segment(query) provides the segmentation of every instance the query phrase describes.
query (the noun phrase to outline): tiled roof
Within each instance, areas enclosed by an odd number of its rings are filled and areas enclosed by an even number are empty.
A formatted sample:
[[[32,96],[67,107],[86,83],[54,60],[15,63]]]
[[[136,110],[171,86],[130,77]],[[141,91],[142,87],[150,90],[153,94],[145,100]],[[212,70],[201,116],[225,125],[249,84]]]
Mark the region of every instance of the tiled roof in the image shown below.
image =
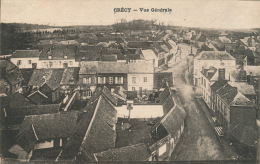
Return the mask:
[[[16,137],[16,143],[20,146],[27,152],[29,153],[34,147],[37,141],[37,136],[35,136],[34,129],[33,125],[30,125],[27,129],[23,131],[18,135]]]
[[[86,158],[90,158],[91,154],[115,148],[115,144],[116,134],[115,130],[112,129],[115,127],[116,115],[116,111],[114,107],[105,99],[102,94],[98,99],[91,104],[86,107],[87,109],[85,114],[81,118],[76,126],[75,130],[68,142],[65,146],[63,152],[61,153],[60,160],[72,159],[80,152],[85,155]]]
[[[86,62],[81,62],[80,67],[79,74],[96,74],[98,69],[98,63],[96,62],[90,62],[84,61]]]
[[[79,69],[81,68],[66,68],[63,73],[62,78],[60,84],[63,85],[74,85],[78,83],[78,79]]]
[[[128,73],[128,65],[126,63],[116,62],[99,62],[98,65],[98,73]]]
[[[154,73],[154,67],[153,63],[149,63],[137,62],[130,62],[129,64],[129,68],[128,73]]]
[[[195,57],[196,59],[201,60],[235,60],[235,58],[228,53],[224,51],[203,51],[199,54],[197,54],[199,55]]]
[[[256,93],[253,85],[251,85],[245,82],[229,82],[230,85],[234,87],[237,87],[238,91],[245,95],[256,95]]]
[[[225,36],[220,36],[222,37],[218,37],[219,40],[224,43],[231,43],[231,40]]]
[[[12,58],[37,58],[39,57],[41,53],[40,54],[39,50],[17,50],[12,54]]]
[[[63,75],[64,69],[35,69],[28,84],[30,86],[36,86],[40,87],[45,83],[53,90],[57,89],[60,85],[61,80]]]
[[[20,133],[27,130],[32,124],[34,126],[34,130],[39,141],[60,138],[65,138],[69,137],[76,126],[76,125],[78,118],[79,113],[76,111],[70,111],[72,112],[68,112],[49,114],[36,115],[26,116],[24,119],[23,124],[22,122],[19,132]]]
[[[6,60],[0,60],[0,65],[1,73],[3,72],[1,71],[6,71],[6,74],[5,75],[1,75],[0,74],[1,78],[5,78],[8,79],[9,82],[13,85],[18,84],[18,83],[23,81],[23,78],[21,70],[11,62]],[[6,77],[3,77],[4,76]]]
[[[33,105],[32,102],[28,101],[30,100],[28,99],[23,95],[19,93],[16,93],[12,94],[8,96],[8,100],[10,108],[22,107],[29,106]]]
[[[7,60],[0,60],[0,68],[2,69],[6,69],[7,71],[12,70],[17,68],[17,66],[11,62]]]
[[[92,96],[88,101],[87,105],[91,104],[93,102],[97,100],[95,99],[99,99],[97,98],[101,96],[99,95],[104,95],[107,100],[111,103],[116,106],[117,105],[117,101],[115,97],[111,94],[110,90],[106,87],[100,88],[99,86],[92,95]]]
[[[89,52],[85,51],[79,51],[81,52],[77,52],[76,57],[76,61],[99,61],[100,57],[100,54],[98,53]]]
[[[48,96],[45,95],[46,93],[45,94],[40,91],[36,91],[34,92],[27,97],[31,100],[29,101],[31,101],[35,104],[44,104],[48,102]]]
[[[100,53],[102,49],[102,47],[98,46],[81,46],[79,49],[79,51],[83,52],[87,52],[91,53],[100,54]]]
[[[7,96],[6,93],[7,95],[6,91],[10,89],[10,85],[5,81],[6,80],[0,79],[0,98],[2,95]]]
[[[110,55],[103,55],[100,57],[100,61],[117,61],[117,55],[116,54],[112,54]]]
[[[202,72],[202,74],[210,80],[215,74],[216,72],[217,74],[217,69],[214,67],[210,67],[210,69],[204,69]]]
[[[6,108],[7,116],[14,117],[23,117],[29,115],[37,115],[53,113],[58,113],[60,109],[60,104],[56,104],[38,105],[33,105],[29,104],[28,106],[23,106],[19,107],[19,106],[11,108]]]
[[[230,135],[237,139],[238,139],[238,141],[249,146],[251,146],[255,144],[258,138],[258,136],[257,129],[252,129],[254,128],[244,125],[240,124],[235,128],[234,129],[234,130],[230,132]]]
[[[149,48],[152,43],[153,45],[153,42],[143,41],[129,41],[127,44],[128,47],[131,48]]]
[[[158,58],[157,57],[157,56],[153,50],[149,49],[145,50],[141,50],[142,53],[145,59],[146,60],[150,60]]]
[[[95,153],[95,155],[97,159],[98,162],[118,161],[145,161],[151,156],[151,152],[149,150],[148,146],[144,144],[140,143],[140,144],[133,145],[115,149],[112,149],[98,153]]]
[[[230,104],[232,106],[254,106],[255,104],[249,100],[249,99],[242,94],[243,93],[238,92],[236,96],[235,96],[233,100]]]

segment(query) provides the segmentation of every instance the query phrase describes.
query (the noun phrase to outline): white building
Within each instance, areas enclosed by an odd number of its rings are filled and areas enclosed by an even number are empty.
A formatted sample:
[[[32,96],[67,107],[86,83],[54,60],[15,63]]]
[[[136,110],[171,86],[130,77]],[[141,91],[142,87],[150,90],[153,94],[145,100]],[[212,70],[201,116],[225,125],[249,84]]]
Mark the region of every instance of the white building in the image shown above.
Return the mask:
[[[236,67],[236,59],[228,53],[224,51],[203,51],[195,57],[194,62],[194,85],[196,86],[200,86],[201,73],[200,72],[204,69],[209,69],[209,68],[214,66],[217,69],[221,68],[225,68],[226,73],[230,70],[235,69]]]
[[[138,90],[138,91],[149,90],[153,90],[154,84],[154,68],[153,63],[149,62],[135,62],[133,63],[129,63],[129,67],[127,76],[128,82],[128,89],[133,91]]]
[[[38,64],[39,60],[39,56],[43,53],[38,50],[17,50],[12,54],[11,61],[11,62],[17,66],[21,69],[36,68]]]

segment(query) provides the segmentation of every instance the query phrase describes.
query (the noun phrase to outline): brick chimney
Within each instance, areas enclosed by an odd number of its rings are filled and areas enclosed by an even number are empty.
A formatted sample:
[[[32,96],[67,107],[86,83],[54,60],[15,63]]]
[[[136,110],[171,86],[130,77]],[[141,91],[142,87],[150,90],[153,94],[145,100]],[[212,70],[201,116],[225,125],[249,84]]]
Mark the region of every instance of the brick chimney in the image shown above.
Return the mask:
[[[219,68],[218,70],[219,76],[219,80],[225,80],[225,68]]]
[[[247,74],[245,70],[244,71],[244,66],[242,63],[241,70],[239,72],[239,80],[244,81],[248,80],[247,79]]]

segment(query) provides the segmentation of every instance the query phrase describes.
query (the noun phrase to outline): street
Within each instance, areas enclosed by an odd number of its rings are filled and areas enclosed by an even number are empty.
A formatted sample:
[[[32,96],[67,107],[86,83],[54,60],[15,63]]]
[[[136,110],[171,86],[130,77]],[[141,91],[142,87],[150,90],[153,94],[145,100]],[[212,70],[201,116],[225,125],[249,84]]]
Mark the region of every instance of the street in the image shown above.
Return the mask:
[[[225,160],[232,159],[236,154],[229,145],[223,143],[219,141],[205,114],[194,97],[199,95],[198,90],[194,91],[192,85],[192,70],[193,56],[189,56],[190,50],[190,45],[180,44],[182,51],[181,59],[173,59],[169,64],[169,69],[162,72],[173,72],[174,78],[174,84],[178,91],[179,97],[187,113],[186,129],[182,139],[176,147],[172,155],[171,160],[179,160],[183,161],[196,160]],[[196,47],[193,48],[193,53],[196,53]]]

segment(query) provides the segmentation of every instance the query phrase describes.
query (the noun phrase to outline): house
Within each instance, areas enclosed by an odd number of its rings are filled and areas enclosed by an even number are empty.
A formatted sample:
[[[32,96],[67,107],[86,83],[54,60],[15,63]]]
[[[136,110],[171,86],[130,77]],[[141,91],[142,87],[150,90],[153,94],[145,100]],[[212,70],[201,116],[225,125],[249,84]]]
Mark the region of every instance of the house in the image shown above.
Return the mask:
[[[66,94],[71,93],[78,87],[79,73],[80,68],[76,67],[76,68],[69,67],[71,68],[68,68],[64,69],[64,70],[60,84],[61,86],[61,92],[65,93]]]
[[[97,79],[98,77],[97,85],[98,87],[102,87],[105,86],[111,90],[118,86],[122,86],[123,88],[127,89],[127,81],[128,65],[127,63],[117,62],[99,62],[98,65],[98,70]]]
[[[14,52],[13,53],[10,61],[14,64],[21,69],[33,68],[37,68],[39,62],[39,58],[42,53],[41,51],[37,50],[17,50]]]
[[[85,112],[78,121],[74,130],[63,150],[61,150],[55,161],[71,161],[80,162],[95,161],[95,156],[92,154],[115,148],[116,133],[115,129],[116,117],[116,111],[114,107],[109,102],[104,94],[102,94],[95,99],[93,99],[92,103],[85,107]]]
[[[76,55],[76,60],[77,62],[86,61],[99,61],[100,59],[101,52],[102,48],[101,46],[81,46],[79,49],[79,50]]]
[[[74,40],[62,40],[64,41],[60,41],[59,44],[64,45],[77,45],[80,43],[78,41]]]
[[[205,34],[202,34],[202,32],[199,32],[196,36],[194,40],[196,46],[200,48],[207,40],[207,38]]]
[[[155,52],[151,49],[146,49],[148,50],[140,50],[140,52],[144,58],[145,61],[154,63],[154,67],[159,67],[159,61],[158,57]]]
[[[228,71],[233,69],[236,68],[236,62],[235,58],[228,53],[224,51],[201,51],[194,59],[194,84],[195,86],[199,86],[201,85],[200,80],[201,80],[200,73],[203,69],[207,69],[213,66],[218,69],[219,68],[225,68],[225,71],[228,72]]]
[[[67,48],[63,46],[54,46],[56,47],[52,47],[48,50],[44,50],[41,54],[39,58],[39,64],[38,68],[61,68],[74,67],[78,67],[78,62],[75,61],[76,49],[75,45],[74,47],[73,45],[72,48]]]
[[[168,62],[175,54],[176,56],[176,54],[178,50],[178,45],[176,44],[177,43],[172,40],[168,40],[166,41],[165,42],[165,43],[168,48],[170,52],[169,51],[169,56],[167,58]]]
[[[166,62],[167,56],[169,55],[168,51],[169,53],[169,50],[166,46],[164,47],[165,49],[162,48],[160,44],[156,43],[154,43],[151,48],[155,53],[158,59],[158,65],[157,67],[161,66],[167,63]],[[166,50],[167,48],[168,52],[164,50]]]
[[[80,99],[88,99],[91,97],[95,90],[97,85],[97,79],[98,63],[97,62],[85,61],[80,63],[79,78],[78,86],[80,87]]]
[[[128,82],[127,81],[128,86],[128,90],[137,91],[142,95],[142,92],[146,90],[150,91],[153,90],[154,86],[153,84],[154,74],[154,68],[153,63],[135,62],[131,63],[129,63],[129,67],[127,76]]]
[[[32,89],[31,94],[27,97],[36,104],[41,104],[52,103],[60,101],[61,97],[60,88],[61,85],[60,85],[64,71],[64,69],[35,69],[28,84]]]
[[[227,137],[236,141],[237,142],[250,146],[254,146],[257,136],[255,136],[256,126],[256,106],[247,98],[243,94],[239,92],[237,88],[232,86],[225,81],[217,81],[211,86],[212,96],[212,102],[213,111],[215,112],[217,121],[224,133]],[[254,136],[245,140],[249,133]],[[248,134],[244,133],[247,132]]]
[[[151,157],[149,148],[146,144],[140,143],[141,144],[137,144],[129,146],[113,149],[107,150],[102,152],[96,153],[93,155],[96,157],[96,161],[94,162],[114,162],[139,161],[148,161],[150,158]]]
[[[27,158],[23,159],[18,160],[25,160],[29,161],[33,157],[37,150],[44,149],[49,149],[47,150],[63,147],[72,133],[76,125],[78,119],[79,113],[74,111],[73,112],[57,113],[51,114],[31,115],[25,117],[20,127],[19,133],[16,137],[16,142],[27,154]]]
[[[2,89],[6,91],[4,91],[4,94],[8,94],[17,92],[19,91],[20,93],[22,85],[24,78],[23,78],[21,70],[19,70],[19,68],[11,62],[7,60],[0,60],[0,78],[2,82],[1,85]]]
[[[252,37],[244,37],[243,39],[239,39],[236,43],[236,47],[239,49],[245,49],[243,50],[248,49],[255,51],[256,49],[256,40]]]
[[[224,36],[221,36],[211,41],[212,44],[220,51],[224,51],[225,50],[225,46],[228,44],[231,44],[232,42],[228,37]]]

